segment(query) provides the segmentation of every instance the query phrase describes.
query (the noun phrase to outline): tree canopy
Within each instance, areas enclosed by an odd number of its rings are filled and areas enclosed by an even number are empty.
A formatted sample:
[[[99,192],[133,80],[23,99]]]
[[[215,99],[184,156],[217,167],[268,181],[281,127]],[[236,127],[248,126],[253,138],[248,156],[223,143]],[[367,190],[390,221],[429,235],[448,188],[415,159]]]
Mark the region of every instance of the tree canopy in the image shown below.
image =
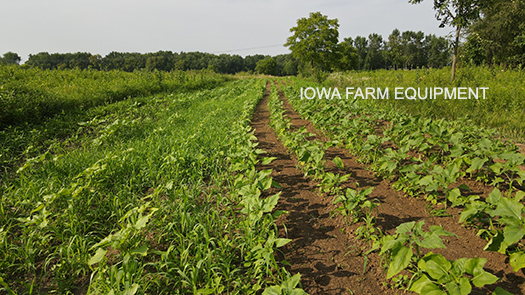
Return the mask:
[[[305,63],[309,63],[313,69],[315,67],[320,67],[324,69],[330,69],[333,62],[337,59],[338,45],[338,39],[339,35],[338,30],[339,25],[337,19],[330,19],[319,12],[311,12],[308,18],[301,18],[297,20],[297,25],[289,30],[294,34],[288,38],[285,46],[289,47],[294,57]]]
[[[467,27],[475,20],[479,18],[481,6],[484,0],[434,0],[434,10],[436,10],[436,18],[441,22],[439,27],[443,27],[446,25],[450,25],[456,28],[455,41],[453,45],[453,55],[451,80],[454,80],[456,68],[460,34],[462,29]],[[422,2],[424,0],[409,0],[410,3],[417,4]]]
[[[481,8],[482,17],[473,23],[469,30],[470,34],[467,38],[467,43],[464,48],[463,54],[466,61],[478,65],[484,63],[490,66],[494,64],[499,64],[503,66],[519,66],[525,64],[525,0],[486,0]]]
[[[0,63],[11,64],[19,64],[21,60],[21,57],[17,54],[13,52],[8,52],[4,54],[3,57],[0,57]]]

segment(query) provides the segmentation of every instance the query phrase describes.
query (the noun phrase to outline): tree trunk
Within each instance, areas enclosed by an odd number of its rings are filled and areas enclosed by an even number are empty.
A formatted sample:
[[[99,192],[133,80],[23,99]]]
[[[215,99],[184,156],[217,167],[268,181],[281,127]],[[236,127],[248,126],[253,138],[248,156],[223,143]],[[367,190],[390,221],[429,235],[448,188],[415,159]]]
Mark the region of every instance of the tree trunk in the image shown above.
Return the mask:
[[[451,82],[455,79],[455,75],[457,64],[457,58],[459,42],[460,33],[461,29],[461,25],[458,25],[456,29],[455,44],[454,42],[453,54],[452,69],[451,78]]]

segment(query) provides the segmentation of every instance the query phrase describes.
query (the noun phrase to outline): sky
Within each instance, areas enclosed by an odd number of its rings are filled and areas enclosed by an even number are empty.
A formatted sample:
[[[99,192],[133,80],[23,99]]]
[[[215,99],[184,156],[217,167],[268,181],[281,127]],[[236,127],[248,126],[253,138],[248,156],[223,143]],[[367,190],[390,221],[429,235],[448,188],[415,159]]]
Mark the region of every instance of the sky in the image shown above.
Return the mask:
[[[175,52],[186,52],[197,51],[218,54],[238,54],[242,56],[258,54],[274,55],[290,53],[283,45],[291,34],[289,29],[296,25],[298,19],[318,11],[330,19],[338,18],[340,42],[346,37],[367,36],[372,33],[379,33],[385,40],[395,27],[402,32],[409,30],[444,36],[451,32],[450,28],[440,29],[430,0],[414,5],[404,0],[212,0],[16,0],[0,0],[0,55],[10,51],[20,55],[24,63],[29,55],[40,52],[59,53],[88,52],[104,56],[112,51],[145,53],[163,50]]]

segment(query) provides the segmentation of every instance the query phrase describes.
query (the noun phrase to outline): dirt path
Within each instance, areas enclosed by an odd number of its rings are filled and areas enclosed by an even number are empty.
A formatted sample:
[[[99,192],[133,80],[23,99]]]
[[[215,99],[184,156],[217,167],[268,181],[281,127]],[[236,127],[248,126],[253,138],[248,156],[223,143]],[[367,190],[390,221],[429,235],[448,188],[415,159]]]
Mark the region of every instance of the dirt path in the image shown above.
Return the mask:
[[[341,216],[332,216],[331,212],[335,209],[331,197],[324,197],[317,194],[317,184],[303,177],[303,173],[296,168],[297,162],[290,156],[269,125],[268,99],[271,85],[267,84],[266,93],[255,111],[252,123],[260,148],[269,153],[265,155],[278,158],[269,165],[259,167],[263,169],[273,169],[273,179],[283,186],[282,193],[277,209],[290,211],[279,219],[280,236],[289,238],[293,241],[282,248],[284,257],[292,265],[288,269],[292,274],[301,273],[303,288],[310,294],[395,294],[401,292],[384,286],[385,278],[383,269],[380,265],[380,258],[375,252],[368,256],[366,270],[363,274],[364,261],[363,251],[370,249],[369,245],[355,239],[354,231],[361,224],[347,225]],[[356,182],[363,188],[374,186],[374,190],[370,197],[379,199],[382,203],[376,224],[386,233],[393,234],[395,227],[404,222],[424,219],[427,227],[435,224],[458,235],[461,238],[447,238],[445,242],[447,248],[433,251],[442,254],[450,260],[475,256],[487,258],[485,269],[504,279],[498,285],[515,294],[523,294],[525,278],[522,272],[514,273],[503,255],[497,253],[484,251],[485,242],[475,235],[474,231],[461,227],[457,222],[458,216],[450,217],[437,217],[429,215],[424,201],[413,198],[403,198],[399,192],[393,190],[389,182],[376,178],[343,149],[329,148],[325,155],[329,161],[337,156],[342,159],[345,167],[343,172],[327,160],[327,172],[351,174],[351,178],[342,186],[356,189]],[[309,121],[302,120],[280,92],[286,113],[294,127],[306,126],[309,132],[317,134],[316,139],[326,141]],[[486,294],[488,290],[478,290],[480,294]]]

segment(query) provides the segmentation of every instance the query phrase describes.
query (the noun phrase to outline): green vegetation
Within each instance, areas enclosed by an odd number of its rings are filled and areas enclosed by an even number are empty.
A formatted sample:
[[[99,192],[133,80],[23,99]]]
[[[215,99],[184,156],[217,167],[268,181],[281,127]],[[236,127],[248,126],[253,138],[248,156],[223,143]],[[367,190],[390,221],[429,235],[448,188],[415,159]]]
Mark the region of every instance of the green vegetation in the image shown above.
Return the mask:
[[[208,89],[218,86],[232,78],[207,72],[187,72],[177,71],[169,73],[157,72],[151,73],[143,72],[129,73],[118,71],[103,72],[92,70],[51,70],[25,69],[15,66],[0,66],[0,152],[1,182],[5,176],[15,172],[17,166],[48,151],[52,154],[58,146],[78,147],[83,137],[87,136],[98,126],[102,126],[107,123],[107,116],[113,112],[112,105],[120,101],[131,101],[139,106],[144,103],[143,97],[161,93],[178,93],[200,89]],[[124,125],[130,123],[120,121],[118,125]],[[107,127],[109,132],[117,126]]]
[[[469,33],[467,40],[462,49],[461,59],[466,64],[485,65],[489,66],[498,65],[505,67],[522,68],[525,63],[525,1],[490,0],[488,1],[482,1],[482,5],[481,9],[483,17],[475,21],[469,28]]]
[[[422,32],[405,31],[401,33],[398,29],[394,29],[386,41],[381,35],[374,33],[366,37],[357,36],[353,40],[350,36],[338,43],[338,29],[339,25],[337,19],[330,19],[319,12],[311,13],[308,18],[299,18],[296,26],[289,30],[294,34],[288,38],[285,46],[289,47],[294,58],[299,60],[300,73],[307,77],[320,71],[338,71],[359,70],[396,69],[402,68],[407,69],[414,69],[424,67],[430,67],[441,68],[448,64],[450,59],[449,52],[449,43],[445,38],[432,35],[426,35]]]
[[[82,113],[69,116],[68,110],[43,121],[47,128],[58,129],[64,124],[73,125],[63,138],[44,135],[45,142],[25,142],[41,147],[42,153],[28,159],[27,152],[15,156],[23,159],[11,160],[11,169],[6,169],[0,203],[0,292],[20,294],[74,293],[103,294],[170,294],[253,293],[266,288],[270,290],[296,287],[298,277],[290,277],[273,257],[274,250],[290,240],[277,238],[274,220],[281,212],[272,213],[280,194],[263,198],[261,193],[272,185],[270,171],[256,171],[254,167],[261,160],[267,163],[272,160],[261,158],[248,123],[264,88],[261,80],[247,80],[224,83],[225,78],[203,73],[189,73],[173,72],[161,77],[174,77],[174,81],[163,81],[168,85],[179,83],[180,90],[132,96],[118,102],[104,101],[98,106],[92,105]],[[66,82],[53,87],[47,84],[48,93],[61,97],[67,89],[66,84],[80,92],[82,85],[74,85],[80,81],[89,84],[86,75],[103,84],[113,80],[115,91],[130,85],[147,89],[156,81],[140,80],[146,74],[100,73],[77,71],[32,71],[35,81],[29,86],[45,81],[57,81],[60,74]],[[27,129],[35,133],[44,132],[44,125],[26,123],[20,126],[11,126],[2,131],[5,138],[22,138]],[[17,149],[21,144],[15,141],[2,141],[3,152]],[[105,87],[88,90],[87,98]],[[27,75],[19,84],[31,82]],[[75,81],[67,81],[76,75],[80,76]],[[13,74],[23,75],[8,67]],[[177,82],[180,75],[186,82]]]
[[[270,58],[270,56],[259,54],[251,56],[242,57],[239,55],[222,54],[218,55],[200,52],[182,52],[178,53],[169,51],[159,51],[152,53],[147,53],[111,52],[105,56],[95,55],[86,52],[68,53],[54,53],[42,52],[30,55],[28,60],[24,63],[23,67],[46,69],[92,69],[108,71],[117,70],[132,72],[137,70],[144,71],[178,71],[201,70],[212,70],[218,73],[227,74],[233,74],[243,72],[254,73],[257,62],[264,59]],[[293,75],[297,73],[292,70],[297,68],[298,62],[288,54],[281,54],[273,57],[277,65],[275,75]],[[13,61],[18,55],[11,53],[7,53],[3,61],[8,62]]]
[[[386,105],[394,110],[408,113],[430,119],[461,120],[467,119],[473,125],[497,128],[503,136],[513,138],[522,142],[525,135],[525,87],[525,73],[520,70],[503,70],[499,68],[473,67],[458,68],[455,81],[450,84],[448,69],[425,69],[409,71],[388,71],[384,70],[360,72],[333,73],[327,78],[325,85],[332,87],[338,87],[344,100],[346,87],[363,88],[370,87],[384,89],[388,88],[390,93],[388,101],[373,100],[370,96],[368,103],[382,108]],[[453,100],[445,100],[442,95],[439,99],[394,100],[396,87],[421,89],[421,97],[425,96],[426,88],[443,87],[488,87],[485,100],[480,94],[479,99]]]
[[[509,255],[509,264],[516,272],[525,267],[524,249],[520,242],[525,235],[523,220],[525,212],[523,204],[525,173],[520,167],[525,163],[525,158],[512,143],[495,138],[495,130],[451,120],[434,120],[408,114],[393,108],[392,104],[369,100],[324,99],[301,100],[299,88],[316,85],[302,80],[293,79],[293,86],[286,87],[284,91],[290,102],[303,118],[309,120],[333,142],[344,147],[361,161],[370,165],[370,169],[378,176],[391,180],[395,189],[404,191],[407,196],[424,197],[432,204],[441,203],[445,208],[450,204],[464,209],[459,220],[479,228],[479,234],[489,240],[485,249]],[[441,255],[429,253],[423,257],[420,248],[445,248],[439,236],[455,236],[438,226],[430,226],[430,232],[423,231],[424,221],[399,224],[395,235],[382,235],[371,214],[373,199],[358,196],[357,191],[347,190],[347,195],[338,197],[335,201],[344,205],[339,210],[355,218],[356,214],[365,213],[364,224],[356,234],[358,238],[364,237],[373,243],[368,253],[380,249],[388,265],[387,278],[391,278],[395,285],[423,294],[469,294],[472,290],[472,284],[477,287],[495,283],[498,278],[482,269],[486,260],[479,258],[461,258],[455,261],[449,261]],[[470,189],[466,184],[456,185],[461,178],[480,181],[496,188],[485,200],[466,194]],[[366,87],[376,81],[361,82],[357,86]],[[411,271],[412,276],[401,275],[395,278],[403,270]],[[507,294],[502,288],[496,288],[494,294]],[[367,237],[363,232],[374,234]],[[371,192],[362,190],[363,195]]]

